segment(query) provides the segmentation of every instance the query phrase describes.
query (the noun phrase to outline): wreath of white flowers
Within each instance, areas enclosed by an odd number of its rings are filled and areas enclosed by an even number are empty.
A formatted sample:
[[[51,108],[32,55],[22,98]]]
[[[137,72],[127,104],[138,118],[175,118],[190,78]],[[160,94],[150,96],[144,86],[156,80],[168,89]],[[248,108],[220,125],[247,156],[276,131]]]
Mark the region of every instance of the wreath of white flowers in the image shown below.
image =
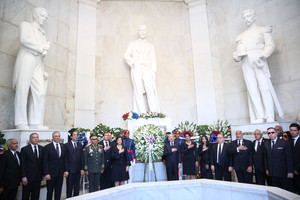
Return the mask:
[[[137,129],[137,130],[134,134],[134,139],[136,151],[136,155],[137,159],[143,162],[149,162],[149,144],[150,146],[149,138],[151,138],[153,143],[152,143],[152,161],[156,161],[160,159],[161,159],[162,155],[163,155],[164,141],[165,136],[163,132],[159,127],[152,124],[148,124],[141,127]],[[153,138],[154,138],[154,142],[153,142]]]

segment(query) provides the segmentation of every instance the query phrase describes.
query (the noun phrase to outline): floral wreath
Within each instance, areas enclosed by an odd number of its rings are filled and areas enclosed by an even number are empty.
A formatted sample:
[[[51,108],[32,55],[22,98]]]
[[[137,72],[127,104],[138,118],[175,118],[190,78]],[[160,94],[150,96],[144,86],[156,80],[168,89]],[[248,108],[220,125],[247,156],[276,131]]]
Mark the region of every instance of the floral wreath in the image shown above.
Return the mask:
[[[144,162],[148,162],[149,160],[149,152],[148,150],[150,145],[152,145],[152,160],[155,161],[160,160],[163,154],[164,142],[163,143],[164,139],[165,136],[163,132],[159,127],[152,124],[148,124],[138,128],[136,132],[134,134],[134,139],[136,151],[136,155],[137,159]]]

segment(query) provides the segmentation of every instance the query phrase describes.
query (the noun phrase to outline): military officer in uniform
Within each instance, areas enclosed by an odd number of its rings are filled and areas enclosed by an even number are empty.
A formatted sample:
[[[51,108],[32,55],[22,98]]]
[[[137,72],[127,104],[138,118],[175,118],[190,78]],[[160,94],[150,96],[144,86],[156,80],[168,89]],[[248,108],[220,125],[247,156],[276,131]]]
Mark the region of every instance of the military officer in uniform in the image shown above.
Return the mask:
[[[129,176],[128,183],[131,183],[133,179],[133,170],[135,163],[136,156],[135,151],[135,147],[134,140],[129,138],[130,133],[129,130],[125,130],[124,133],[125,138],[124,139],[124,144],[127,149],[128,154],[128,158],[131,164],[130,168],[129,169]]]
[[[91,144],[87,146],[84,152],[84,166],[85,174],[88,175],[89,185],[89,192],[93,192],[97,191],[99,186],[100,176],[104,171],[104,152],[102,144],[98,144],[98,139],[96,135],[92,135],[90,136],[91,142]]]

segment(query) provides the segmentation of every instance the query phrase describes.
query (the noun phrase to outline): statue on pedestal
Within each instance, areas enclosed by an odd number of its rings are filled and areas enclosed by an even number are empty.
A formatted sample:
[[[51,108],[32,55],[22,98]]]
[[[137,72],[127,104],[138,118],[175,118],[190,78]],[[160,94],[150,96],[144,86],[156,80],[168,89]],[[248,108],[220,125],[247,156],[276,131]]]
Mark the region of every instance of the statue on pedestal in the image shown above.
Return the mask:
[[[48,18],[48,14],[45,8],[35,8],[33,12],[33,22],[22,22],[20,25],[20,41],[21,45],[17,57],[15,65],[13,81],[13,86],[15,90],[15,125],[17,129],[29,129],[29,125],[31,129],[47,129],[47,127],[43,126],[43,121],[45,102],[45,98],[47,87],[47,79],[48,75],[44,69],[44,59],[48,52],[51,43],[46,39],[45,32],[42,26]]]
[[[242,62],[242,69],[248,93],[248,103],[251,123],[275,122],[275,116],[274,107],[276,108],[280,117],[282,117],[283,113],[276,94],[270,79],[271,75],[270,74],[267,58],[271,56],[275,48],[275,46],[271,35],[272,31],[272,26],[258,26],[255,22],[255,11],[251,9],[248,9],[242,12],[244,22],[248,28],[236,38],[237,46],[236,50],[233,54],[233,57],[236,62]]]
[[[133,111],[138,113],[155,112],[160,112],[155,81],[156,81],[156,73],[157,69],[155,51],[153,45],[146,40],[147,32],[147,27],[143,24],[139,29],[139,39],[134,41],[130,43],[125,54],[125,59],[126,63],[130,66],[131,70],[131,77],[133,88]]]

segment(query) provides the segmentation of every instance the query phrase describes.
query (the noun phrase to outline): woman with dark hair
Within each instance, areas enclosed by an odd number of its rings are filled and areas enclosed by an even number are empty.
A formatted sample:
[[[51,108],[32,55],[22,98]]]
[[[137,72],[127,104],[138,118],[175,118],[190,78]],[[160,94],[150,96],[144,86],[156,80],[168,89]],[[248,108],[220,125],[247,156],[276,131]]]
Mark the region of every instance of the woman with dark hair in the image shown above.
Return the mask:
[[[123,140],[121,136],[120,136],[118,137],[117,137],[116,141],[112,150],[112,179],[115,185],[116,186],[123,185],[125,181],[129,179],[128,171],[130,164],[130,160],[129,162],[127,150],[123,143]]]
[[[200,166],[200,170],[201,176],[202,178],[211,179],[212,179],[212,173],[210,167],[210,147],[208,138],[206,135],[202,135],[201,138],[201,144],[199,147]]]
[[[291,136],[290,131],[286,131],[284,132],[283,133],[283,140],[287,141],[291,141],[292,139],[292,134]]]
[[[183,166],[183,175],[187,176],[186,177],[186,179],[195,179],[196,169],[196,167],[198,167],[196,143],[191,141],[191,133],[185,131],[184,136],[186,140],[181,146],[183,155],[183,162],[182,160]]]

